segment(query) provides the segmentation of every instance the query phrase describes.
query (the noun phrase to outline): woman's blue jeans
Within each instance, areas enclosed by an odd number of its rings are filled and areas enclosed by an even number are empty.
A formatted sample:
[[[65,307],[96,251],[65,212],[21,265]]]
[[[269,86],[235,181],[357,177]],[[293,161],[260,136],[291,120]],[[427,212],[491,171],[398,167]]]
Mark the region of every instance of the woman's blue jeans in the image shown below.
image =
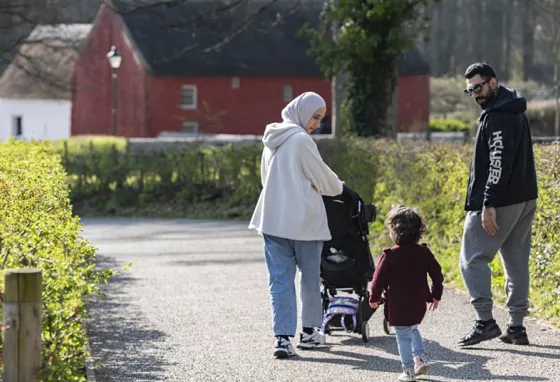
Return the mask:
[[[320,293],[320,266],[323,241],[304,241],[292,240],[263,234],[264,240],[265,257],[269,276],[269,289],[272,303],[273,329],[275,336],[282,335],[295,336],[297,324],[297,305],[295,285],[296,266],[301,271],[300,297],[302,302],[302,321],[303,327],[320,327],[322,323],[322,303]]]
[[[400,356],[403,368],[414,368],[414,357],[416,356],[423,355],[425,351],[422,337],[418,329],[418,324],[413,326],[395,326],[396,337]]]

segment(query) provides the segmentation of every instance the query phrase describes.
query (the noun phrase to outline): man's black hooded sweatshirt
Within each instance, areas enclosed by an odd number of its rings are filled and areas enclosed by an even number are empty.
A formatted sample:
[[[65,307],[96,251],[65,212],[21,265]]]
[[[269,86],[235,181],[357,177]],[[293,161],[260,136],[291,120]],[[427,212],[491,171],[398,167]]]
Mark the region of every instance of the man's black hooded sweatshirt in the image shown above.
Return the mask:
[[[479,121],[474,151],[471,165],[465,210],[470,211],[481,211],[483,206],[501,207],[536,199],[538,194],[536,174],[530,128],[525,112],[527,103],[525,98],[515,90],[499,86],[496,98],[490,102],[482,112]]]

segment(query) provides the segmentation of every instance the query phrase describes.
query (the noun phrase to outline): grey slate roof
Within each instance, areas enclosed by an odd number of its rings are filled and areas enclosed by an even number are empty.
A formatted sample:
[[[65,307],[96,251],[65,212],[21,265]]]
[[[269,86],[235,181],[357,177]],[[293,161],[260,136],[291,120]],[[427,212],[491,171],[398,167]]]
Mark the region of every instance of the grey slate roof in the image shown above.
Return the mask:
[[[323,76],[314,58],[306,53],[310,42],[297,34],[306,22],[317,23],[324,0],[302,0],[296,8],[292,0],[281,0],[273,4],[268,0],[241,0],[245,4],[227,12],[223,12],[226,2],[219,0],[199,0],[171,1],[167,4],[147,5],[151,0],[113,0],[112,6],[119,12],[124,25],[144,60],[151,75],[167,77],[226,76]],[[399,61],[398,67],[399,75],[429,74],[429,65],[418,49],[414,48]],[[232,35],[243,23],[265,4],[269,4],[268,8],[253,19],[249,26],[240,33]],[[217,50],[205,51],[222,43],[225,35],[233,38]],[[272,27],[280,14],[283,20]],[[139,1],[143,6],[134,7]],[[240,0],[230,0],[230,4]]]
[[[66,100],[71,98],[71,78],[79,51],[91,28],[91,24],[60,24],[58,25],[38,25],[30,34],[0,78],[0,98],[15,99],[47,99],[51,100],[58,99]]]

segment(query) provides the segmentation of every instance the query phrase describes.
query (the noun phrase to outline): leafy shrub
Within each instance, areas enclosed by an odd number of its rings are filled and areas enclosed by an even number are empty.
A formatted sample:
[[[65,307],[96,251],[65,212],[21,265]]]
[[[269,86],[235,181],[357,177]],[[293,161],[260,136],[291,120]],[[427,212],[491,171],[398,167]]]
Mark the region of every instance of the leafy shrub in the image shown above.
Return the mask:
[[[555,101],[535,101],[528,104],[527,116],[530,122],[533,136],[551,136],[555,135],[555,118],[556,108]]]
[[[0,172],[0,255],[2,259],[2,269],[28,267],[35,267],[42,270],[43,287],[42,358],[42,381],[75,381],[84,380],[86,334],[83,325],[86,315],[84,299],[98,291],[98,283],[106,282],[112,271],[107,270],[98,272],[94,268],[95,248],[80,237],[81,226],[77,217],[73,217],[69,198],[65,172],[60,162],[60,158],[47,144],[16,142],[1,143]]]
[[[100,214],[179,216],[206,218],[230,218],[249,219],[260,191],[260,159],[262,144],[211,146],[194,145],[187,149],[151,154],[132,153],[125,148],[101,149],[67,155],[64,162],[71,176],[72,198],[77,205],[93,200],[93,210]],[[358,138],[346,139],[318,139],[317,144],[324,159],[343,180],[363,197],[366,203],[374,201],[379,207],[380,218],[371,226],[371,244],[375,254],[379,254],[382,247],[391,244],[382,223],[383,217],[394,203],[403,203],[417,206],[425,213],[428,223],[428,234],[426,240],[436,253],[442,264],[449,284],[462,288],[458,267],[458,260],[465,214],[463,208],[473,145],[451,145],[420,142],[397,142]],[[559,168],[560,154],[553,146],[535,145],[540,194],[538,212],[534,223],[532,270],[532,306],[535,314],[553,319],[560,325],[560,315],[557,308],[560,304],[560,237],[560,203]],[[492,266],[496,295],[503,300],[503,274],[498,256]]]
[[[469,124],[460,120],[452,119],[430,119],[428,130],[436,132],[464,132],[469,130]]]
[[[533,226],[533,236],[531,266],[531,280],[532,286],[531,295],[535,313],[540,316],[554,318],[560,326],[560,149],[553,144],[539,147],[535,152],[538,168],[538,177],[539,195],[537,211]],[[503,287],[503,284],[496,287]]]

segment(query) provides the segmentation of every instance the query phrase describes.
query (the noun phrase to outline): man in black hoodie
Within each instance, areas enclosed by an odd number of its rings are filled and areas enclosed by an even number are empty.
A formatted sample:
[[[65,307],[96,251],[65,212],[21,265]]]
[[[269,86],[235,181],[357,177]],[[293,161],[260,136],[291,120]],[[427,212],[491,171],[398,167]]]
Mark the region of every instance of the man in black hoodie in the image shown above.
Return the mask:
[[[488,64],[476,63],[467,68],[465,75],[467,86],[465,93],[476,101],[483,110],[480,116],[470,173],[465,208],[467,212],[460,256],[460,267],[462,276],[477,314],[477,320],[473,330],[459,341],[459,346],[470,346],[499,336],[503,342],[522,345],[529,343],[523,321],[529,306],[529,261],[532,221],[536,211],[537,183],[530,128],[526,115],[526,100],[518,91],[499,86],[494,71]],[[493,318],[490,264],[499,250],[501,255],[506,277],[507,305],[510,317],[507,330],[504,335]]]

